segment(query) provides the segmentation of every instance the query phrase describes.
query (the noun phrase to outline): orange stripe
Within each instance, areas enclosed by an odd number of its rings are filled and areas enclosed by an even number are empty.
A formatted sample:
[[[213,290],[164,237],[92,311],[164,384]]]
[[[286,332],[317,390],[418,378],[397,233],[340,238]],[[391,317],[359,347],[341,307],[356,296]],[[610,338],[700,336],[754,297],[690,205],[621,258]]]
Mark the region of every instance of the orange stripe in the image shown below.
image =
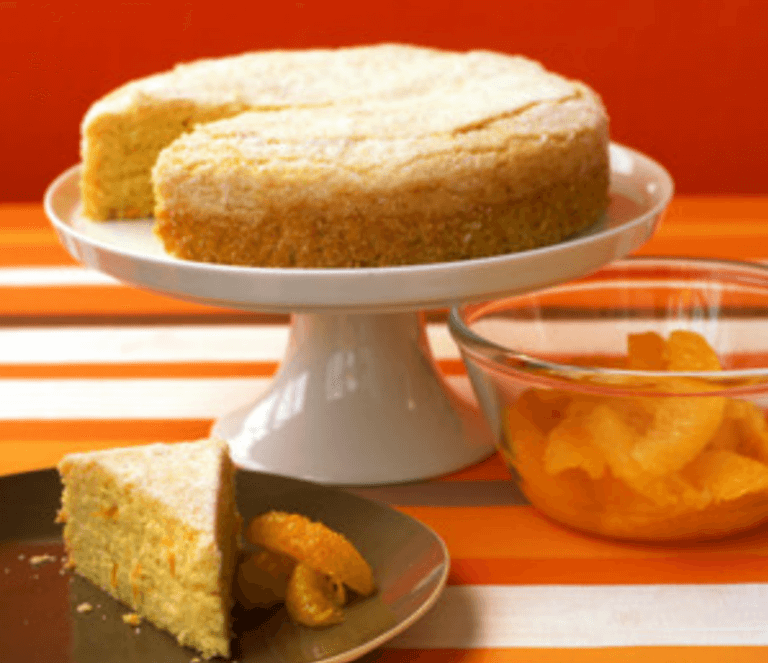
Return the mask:
[[[768,196],[718,196],[690,195],[688,196],[676,196],[670,203],[666,216],[667,221],[673,223],[690,220],[726,220],[730,222],[739,221],[753,221],[762,222],[768,218]]]
[[[675,236],[670,236],[660,233],[654,237],[640,249],[634,255],[679,255],[689,257],[705,257],[738,260],[760,260],[768,257],[768,237],[755,237],[752,241],[745,238],[735,238],[719,235],[704,237],[695,235]]]
[[[510,480],[510,473],[499,454],[493,454],[487,459],[463,469],[447,475],[437,478],[436,481],[467,481],[490,480]]]
[[[619,542],[588,535],[557,525],[529,506],[438,507],[420,506],[397,506],[399,510],[420,520],[442,534],[453,558],[476,559],[591,559],[595,560],[614,559],[640,560],[676,557],[688,559],[716,559],[732,556],[758,555],[768,557],[768,528],[763,528],[739,537],[698,544],[644,544]]]
[[[0,248],[2,252],[2,262],[0,266],[7,267],[16,267],[33,266],[37,267],[50,266],[76,266],[80,264],[60,245],[51,245],[49,246],[25,247],[4,247]]]
[[[252,361],[248,362],[230,361],[202,361],[193,363],[187,362],[127,362],[39,364],[0,364],[0,379],[91,378],[195,378],[218,377],[271,377],[276,372],[280,361]],[[465,373],[461,360],[438,360],[438,368],[444,375],[461,375]]]
[[[229,315],[247,318],[249,313],[182,301],[166,296],[128,287],[77,286],[57,287],[35,286],[31,287],[0,287],[0,316],[41,316],[50,317],[66,315],[89,316],[125,316],[129,314],[193,314],[202,316],[221,315],[222,311],[227,311]]]
[[[41,203],[0,203],[0,231],[15,229],[45,228],[53,232],[52,228]]]
[[[169,440],[164,437],[153,437],[146,439],[108,440],[89,440],[70,441],[52,440],[33,442],[0,442],[0,452],[4,455],[0,469],[0,474],[12,474],[45,469],[55,467],[64,455],[70,453],[91,451],[110,448],[132,446],[159,441],[168,442],[175,442],[190,439],[197,439],[208,436],[208,428],[196,435],[185,436],[180,440]]]
[[[59,320],[65,317],[113,320],[124,320],[157,317],[167,320],[176,317],[182,322],[199,317],[201,322],[220,320],[242,322],[286,324],[290,318],[289,314],[251,312],[230,308],[199,304],[128,286],[83,286],[44,286],[0,287],[0,325],[18,324],[22,322],[29,324],[39,317],[42,321]],[[448,309],[435,309],[424,313],[425,320],[430,323],[445,322]]]
[[[669,646],[578,648],[580,649],[546,648],[536,649],[532,648],[438,649],[425,650],[407,649],[388,649],[385,644],[385,649],[377,650],[370,658],[364,659],[370,663],[451,663],[724,663],[766,663],[766,648],[754,646],[725,647],[721,646]]]
[[[34,444],[54,440],[65,443],[78,443],[92,441],[108,442],[117,445],[159,440],[176,441],[193,439],[207,435],[213,422],[209,419],[182,419],[166,420],[142,419],[138,420],[126,419],[112,419],[108,420],[5,420],[0,422],[0,449],[4,449],[6,443]]]
[[[0,378],[13,379],[46,378],[187,378],[222,377],[271,377],[275,372],[279,363],[274,361],[263,362],[208,362],[186,363],[179,362],[137,363],[102,363],[39,364],[0,365]]]
[[[5,229],[0,235],[0,247],[4,251],[9,248],[36,247],[50,245],[60,245],[58,235],[51,229]]]
[[[765,556],[724,556],[713,559],[682,559],[678,556],[654,559],[490,559],[452,559],[448,583],[455,585],[480,585],[493,584],[516,585],[567,584],[594,585],[631,584],[725,583],[768,582],[768,560]]]

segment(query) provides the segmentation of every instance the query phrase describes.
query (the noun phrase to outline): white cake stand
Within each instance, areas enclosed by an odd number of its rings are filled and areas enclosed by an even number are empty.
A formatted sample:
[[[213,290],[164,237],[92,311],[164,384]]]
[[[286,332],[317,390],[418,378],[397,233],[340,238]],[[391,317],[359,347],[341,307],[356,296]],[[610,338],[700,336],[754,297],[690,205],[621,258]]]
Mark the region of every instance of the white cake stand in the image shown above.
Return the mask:
[[[255,311],[289,312],[294,314],[287,354],[269,390],[252,404],[220,417],[211,431],[229,441],[234,461],[246,468],[339,485],[372,485],[423,479],[457,470],[487,457],[493,450],[493,441],[485,435],[476,411],[444,383],[431,356],[420,311],[536,290],[582,276],[625,255],[647,242],[673,193],[673,182],[663,167],[637,152],[614,143],[611,147],[611,204],[605,219],[580,236],[547,248],[477,260],[401,267],[344,269],[252,268],[192,262],[168,257],[152,231],[152,220],[93,222],[80,216],[79,166],[69,169],[52,183],[45,195],[45,209],[63,244],[77,260],[130,284],[191,301]]]

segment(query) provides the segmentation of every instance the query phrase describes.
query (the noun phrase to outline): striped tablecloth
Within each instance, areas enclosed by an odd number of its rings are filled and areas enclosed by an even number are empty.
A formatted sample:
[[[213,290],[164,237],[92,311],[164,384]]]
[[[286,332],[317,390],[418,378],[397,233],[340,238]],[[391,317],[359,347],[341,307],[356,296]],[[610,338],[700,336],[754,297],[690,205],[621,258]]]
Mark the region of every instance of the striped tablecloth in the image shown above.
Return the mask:
[[[453,561],[449,585],[434,609],[421,622],[366,658],[385,661],[560,662],[647,661],[767,661],[768,648],[768,530],[730,541],[688,546],[644,546],[615,543],[574,533],[552,524],[527,505],[516,503],[500,459],[496,457],[441,479],[403,486],[371,488],[361,492],[384,500],[433,527],[446,541]],[[51,467],[68,451],[205,437],[213,420],[265,388],[288,341],[288,317],[205,307],[134,289],[76,264],[61,247],[39,204],[0,204],[0,475]],[[758,260],[768,259],[768,198],[677,197],[664,222],[643,253],[695,255]],[[463,367],[442,321],[445,312],[430,312],[429,337],[442,370],[460,379]]]

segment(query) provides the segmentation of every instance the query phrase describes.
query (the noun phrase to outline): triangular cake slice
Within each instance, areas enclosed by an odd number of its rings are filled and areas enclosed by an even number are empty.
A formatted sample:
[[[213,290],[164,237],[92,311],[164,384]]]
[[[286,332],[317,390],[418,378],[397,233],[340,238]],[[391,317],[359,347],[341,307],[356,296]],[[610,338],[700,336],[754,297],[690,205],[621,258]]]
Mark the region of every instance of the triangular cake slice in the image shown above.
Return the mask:
[[[69,565],[144,618],[175,636],[180,644],[194,648],[207,658],[230,655],[232,590],[241,524],[235,501],[234,469],[225,443],[216,439],[191,442],[149,445],[66,455],[58,467],[64,486],[59,520],[65,523],[63,535]]]

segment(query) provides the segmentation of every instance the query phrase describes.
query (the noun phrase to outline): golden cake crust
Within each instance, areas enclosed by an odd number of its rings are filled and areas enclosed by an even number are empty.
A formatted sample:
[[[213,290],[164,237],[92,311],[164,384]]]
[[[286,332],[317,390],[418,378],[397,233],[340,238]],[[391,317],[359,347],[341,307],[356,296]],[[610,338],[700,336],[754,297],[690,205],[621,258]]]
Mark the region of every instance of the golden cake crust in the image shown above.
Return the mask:
[[[466,259],[505,253],[554,243],[597,221],[606,208],[608,183],[607,124],[600,100],[588,88],[548,74],[533,63],[514,61],[515,66],[486,80],[471,78],[449,90],[438,87],[427,94],[384,102],[311,109],[243,113],[232,119],[202,125],[162,150],[154,169],[157,231],[169,253],[192,260],[278,267],[339,267],[397,265]]]

